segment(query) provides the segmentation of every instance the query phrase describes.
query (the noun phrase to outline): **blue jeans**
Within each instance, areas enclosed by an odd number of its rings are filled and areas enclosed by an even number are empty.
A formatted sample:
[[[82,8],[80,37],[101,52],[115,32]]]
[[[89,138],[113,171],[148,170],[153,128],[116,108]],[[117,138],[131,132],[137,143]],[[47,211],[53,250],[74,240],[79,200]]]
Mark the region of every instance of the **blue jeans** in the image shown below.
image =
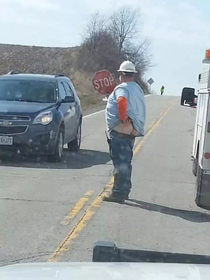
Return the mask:
[[[129,195],[132,186],[131,179],[132,167],[131,163],[133,156],[134,139],[129,136],[124,136],[118,132],[112,131],[110,134],[110,141],[109,145],[110,149],[110,155],[113,162],[114,168],[114,181],[113,190],[112,192],[113,196],[121,197],[125,197]]]

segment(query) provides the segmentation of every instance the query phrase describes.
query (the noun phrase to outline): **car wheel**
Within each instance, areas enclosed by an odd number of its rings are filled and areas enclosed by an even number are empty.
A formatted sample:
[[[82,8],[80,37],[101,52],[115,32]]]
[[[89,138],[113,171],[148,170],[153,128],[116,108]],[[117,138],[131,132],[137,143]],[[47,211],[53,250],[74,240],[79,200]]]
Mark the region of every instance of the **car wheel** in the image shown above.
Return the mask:
[[[69,151],[73,151],[75,152],[79,151],[81,143],[81,129],[82,125],[80,121],[78,128],[77,129],[77,134],[74,140],[68,143],[68,147]]]
[[[60,129],[57,137],[56,145],[55,149],[54,154],[49,157],[49,160],[53,162],[60,162],[62,160],[63,154],[64,138],[64,134],[63,129]]]

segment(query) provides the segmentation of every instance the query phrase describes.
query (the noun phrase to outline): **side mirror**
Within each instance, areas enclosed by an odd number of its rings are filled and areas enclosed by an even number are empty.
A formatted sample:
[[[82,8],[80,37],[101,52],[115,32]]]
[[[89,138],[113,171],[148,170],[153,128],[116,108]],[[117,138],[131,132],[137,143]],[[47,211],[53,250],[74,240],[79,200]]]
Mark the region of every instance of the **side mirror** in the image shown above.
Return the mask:
[[[75,102],[75,100],[74,96],[66,96],[65,99],[62,100],[62,103],[71,103]]]

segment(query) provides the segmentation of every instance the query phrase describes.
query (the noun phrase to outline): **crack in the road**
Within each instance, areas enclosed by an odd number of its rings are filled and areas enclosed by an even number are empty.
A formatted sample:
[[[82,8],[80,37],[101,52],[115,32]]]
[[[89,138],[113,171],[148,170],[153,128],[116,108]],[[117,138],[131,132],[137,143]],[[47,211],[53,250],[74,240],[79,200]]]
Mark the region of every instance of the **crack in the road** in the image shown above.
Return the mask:
[[[193,184],[194,184],[194,180],[193,182],[182,181],[178,181],[166,180],[160,180],[154,179],[156,180],[148,179],[144,179],[143,181],[149,182],[153,182],[158,183],[156,182],[160,183],[161,182],[166,183],[170,183],[181,184],[179,183],[184,184],[190,184],[188,185]]]
[[[179,159],[191,161],[191,159],[189,159],[189,156],[184,157],[182,156],[172,156],[174,155],[169,156],[159,155],[156,154],[156,158],[159,159],[157,158],[166,159],[170,159],[168,158],[173,159]]]
[[[29,202],[33,202],[48,203],[55,203],[65,205],[74,204],[74,202],[64,201],[59,201],[43,200],[37,200],[25,199],[9,198],[0,198],[0,201],[14,201]]]
[[[88,134],[84,136],[83,135],[82,140],[90,136],[92,136],[92,134]]]
[[[37,255],[34,255],[27,257],[20,258],[12,260],[8,260],[4,261],[5,260],[0,260],[0,266],[5,266],[18,263],[25,261],[24,262],[28,260],[32,260],[37,258],[49,256],[52,253],[50,252],[42,252],[44,253],[40,252],[42,253],[37,253]]]
[[[92,174],[88,175],[83,175],[83,178],[88,177],[106,177],[107,179],[107,175],[97,175]],[[42,177],[39,175],[35,176],[32,176],[29,178],[34,179],[38,179],[49,180],[49,177]],[[61,180],[65,180],[68,181],[69,179],[70,178],[62,177],[55,177],[52,179],[57,181]],[[27,176],[25,175],[20,175],[12,174],[12,177],[24,178],[28,179],[28,174]],[[81,176],[75,177],[77,176],[73,176],[72,178],[71,176],[71,180],[76,180],[81,179]],[[11,172],[10,174],[8,173],[9,174],[4,174],[4,177],[11,177]],[[106,164],[106,166],[108,165],[112,166],[112,164]],[[110,176],[110,172],[108,172],[109,174]]]

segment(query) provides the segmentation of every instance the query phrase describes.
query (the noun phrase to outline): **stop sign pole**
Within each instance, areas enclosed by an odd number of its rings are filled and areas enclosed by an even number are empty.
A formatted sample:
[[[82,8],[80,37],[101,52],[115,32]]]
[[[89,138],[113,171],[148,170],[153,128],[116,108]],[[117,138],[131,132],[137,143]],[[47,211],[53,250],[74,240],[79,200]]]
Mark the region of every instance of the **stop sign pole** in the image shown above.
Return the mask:
[[[101,94],[104,95],[110,95],[113,91],[117,84],[116,85],[116,80],[114,74],[112,74],[107,70],[103,70],[96,72],[92,80],[92,83],[95,90],[96,91]]]

